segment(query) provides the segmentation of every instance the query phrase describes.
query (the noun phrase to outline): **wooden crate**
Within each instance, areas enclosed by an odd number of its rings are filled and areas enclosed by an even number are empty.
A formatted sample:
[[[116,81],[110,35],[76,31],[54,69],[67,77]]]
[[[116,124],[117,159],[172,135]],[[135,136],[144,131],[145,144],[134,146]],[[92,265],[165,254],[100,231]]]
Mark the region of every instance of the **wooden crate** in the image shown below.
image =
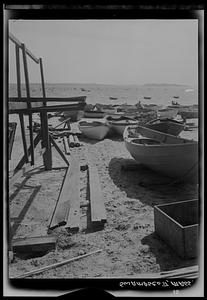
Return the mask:
[[[185,259],[197,257],[198,247],[198,200],[189,200],[185,201],[173,203],[158,205],[154,207],[154,216],[155,232],[181,257]]]

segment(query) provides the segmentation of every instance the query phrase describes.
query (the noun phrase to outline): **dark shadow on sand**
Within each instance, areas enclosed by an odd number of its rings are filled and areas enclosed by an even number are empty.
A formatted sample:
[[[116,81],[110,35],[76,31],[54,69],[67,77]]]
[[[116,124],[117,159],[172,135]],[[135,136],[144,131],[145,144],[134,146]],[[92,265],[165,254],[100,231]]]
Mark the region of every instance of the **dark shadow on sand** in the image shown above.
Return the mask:
[[[168,203],[178,201],[193,199],[197,198],[197,186],[192,184],[184,183],[174,183],[174,179],[162,176],[154,172],[142,165],[136,163],[134,159],[115,158],[112,158],[109,164],[109,174],[114,183],[121,191],[125,191],[128,198],[138,199],[144,204],[152,206],[168,202]],[[130,170],[123,170],[124,165],[136,165],[136,169]]]
[[[176,269],[183,268],[195,265],[198,263],[196,258],[188,259],[184,259],[178,256],[174,250],[172,249],[162,240],[160,238],[156,233],[155,231],[142,239],[141,241],[143,245],[148,245],[149,247],[149,251],[153,253],[156,258],[156,263],[159,264],[161,272],[164,271],[168,271]],[[171,259],[168,259],[170,255]]]

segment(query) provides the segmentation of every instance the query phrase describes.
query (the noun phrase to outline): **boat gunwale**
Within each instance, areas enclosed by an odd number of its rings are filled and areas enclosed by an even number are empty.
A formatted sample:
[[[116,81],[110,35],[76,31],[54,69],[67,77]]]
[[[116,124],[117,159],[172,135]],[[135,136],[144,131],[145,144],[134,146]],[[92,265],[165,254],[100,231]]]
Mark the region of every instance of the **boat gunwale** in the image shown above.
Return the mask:
[[[198,147],[198,141],[185,139],[186,138],[182,138],[168,134],[163,133],[143,126],[136,125],[130,126],[130,125],[126,127],[124,131],[123,136],[124,141],[130,144],[138,146],[153,147],[168,147],[188,145],[197,145]],[[129,137],[128,134],[129,134],[128,130],[131,129],[137,129],[135,128],[140,127],[149,130],[153,132],[158,133],[162,135],[168,136],[173,138],[176,139],[184,141],[183,143],[174,143],[170,144],[168,143],[160,142],[160,144],[156,145],[143,144],[139,144],[133,143],[132,139],[138,139],[138,137]],[[188,142],[185,142],[186,141]]]

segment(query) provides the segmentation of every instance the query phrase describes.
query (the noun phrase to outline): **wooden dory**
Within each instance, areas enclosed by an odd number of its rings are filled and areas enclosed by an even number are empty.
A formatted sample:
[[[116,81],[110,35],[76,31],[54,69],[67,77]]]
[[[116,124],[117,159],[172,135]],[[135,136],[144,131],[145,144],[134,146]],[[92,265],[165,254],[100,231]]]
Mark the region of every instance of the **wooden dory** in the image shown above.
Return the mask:
[[[158,117],[161,118],[175,118],[178,112],[178,109],[170,108],[162,108],[164,109],[159,109],[157,113]]]
[[[127,149],[131,155],[137,162],[142,164],[156,172],[160,173],[169,177],[175,178],[179,181],[197,181],[198,169],[198,142],[196,141],[181,138],[171,135],[159,132],[145,127],[139,126],[128,126],[125,130],[123,135],[125,143]]]
[[[109,126],[113,131],[122,136],[123,136],[123,133],[126,127],[127,126],[131,125],[135,125],[138,124],[138,121],[132,119],[124,116],[122,116],[118,118],[116,117],[108,117],[106,118]]]
[[[93,121],[94,122],[86,121],[80,121],[78,125],[80,130],[84,136],[88,137],[88,138],[97,140],[101,140],[106,136],[110,129],[110,128],[107,124],[103,122]]]
[[[186,126],[182,123],[178,121],[171,119],[165,118],[162,119],[156,119],[148,122],[144,125],[143,126],[157,131],[169,134],[176,136],[180,134],[180,132],[184,130]]]

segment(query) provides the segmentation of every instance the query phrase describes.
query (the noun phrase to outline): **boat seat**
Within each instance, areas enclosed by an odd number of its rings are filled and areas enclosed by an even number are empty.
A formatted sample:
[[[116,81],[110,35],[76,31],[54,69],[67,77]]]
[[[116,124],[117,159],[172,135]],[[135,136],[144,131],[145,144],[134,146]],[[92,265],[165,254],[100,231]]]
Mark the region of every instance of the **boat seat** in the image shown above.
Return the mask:
[[[136,138],[131,140],[131,142],[135,143],[136,144],[151,145],[156,145],[161,144],[160,141],[153,139],[145,137],[139,137],[141,138]]]

